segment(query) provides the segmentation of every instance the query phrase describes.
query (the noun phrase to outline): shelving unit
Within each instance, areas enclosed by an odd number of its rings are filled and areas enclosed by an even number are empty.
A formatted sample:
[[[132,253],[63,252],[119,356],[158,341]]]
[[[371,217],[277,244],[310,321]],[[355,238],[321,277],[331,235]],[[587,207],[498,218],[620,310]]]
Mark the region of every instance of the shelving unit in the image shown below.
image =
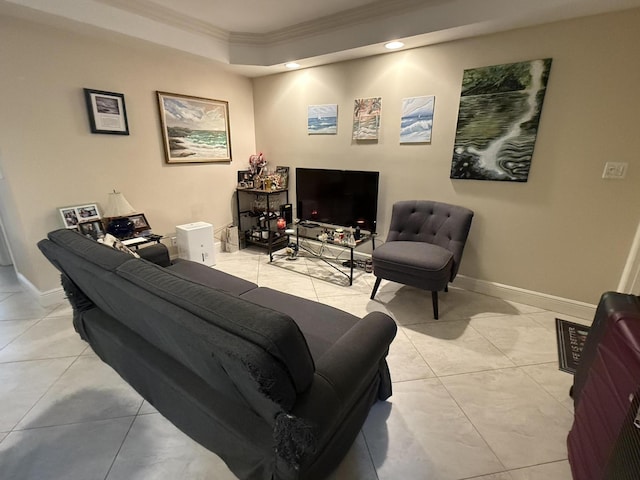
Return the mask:
[[[280,206],[289,202],[288,189],[272,190],[266,190],[250,188],[236,188],[236,201],[241,249],[249,244],[259,246],[268,250],[271,262],[273,258],[273,252],[283,248],[289,243],[289,235],[279,233],[275,224],[280,215]],[[262,232],[267,232],[265,239]],[[252,205],[247,205],[249,200]]]

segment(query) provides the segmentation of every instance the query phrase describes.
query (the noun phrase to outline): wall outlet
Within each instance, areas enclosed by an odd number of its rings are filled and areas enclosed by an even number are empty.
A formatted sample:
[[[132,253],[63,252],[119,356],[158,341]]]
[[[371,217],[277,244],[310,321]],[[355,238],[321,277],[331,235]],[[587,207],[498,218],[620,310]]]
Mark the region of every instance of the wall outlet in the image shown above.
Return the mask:
[[[177,245],[177,238],[176,236],[172,236],[171,239],[171,246],[176,247]]]
[[[628,162],[606,162],[603,173],[602,178],[609,179],[621,179],[625,177],[628,165]]]

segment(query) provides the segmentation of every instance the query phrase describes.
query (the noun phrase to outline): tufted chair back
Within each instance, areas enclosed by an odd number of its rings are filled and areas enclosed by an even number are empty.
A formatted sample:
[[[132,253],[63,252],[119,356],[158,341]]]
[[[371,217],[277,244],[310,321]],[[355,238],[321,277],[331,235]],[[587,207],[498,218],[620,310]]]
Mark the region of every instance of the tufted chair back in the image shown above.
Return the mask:
[[[438,245],[452,252],[454,261],[450,279],[454,279],[458,270],[474,213],[470,210],[464,207],[426,200],[397,201],[393,206],[390,226],[386,241],[410,241],[423,242]]]

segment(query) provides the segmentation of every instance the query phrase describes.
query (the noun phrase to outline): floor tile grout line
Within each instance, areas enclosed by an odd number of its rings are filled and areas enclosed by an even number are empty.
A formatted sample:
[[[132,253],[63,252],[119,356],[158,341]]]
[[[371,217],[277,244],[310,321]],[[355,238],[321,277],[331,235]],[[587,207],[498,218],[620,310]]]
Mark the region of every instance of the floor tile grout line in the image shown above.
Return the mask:
[[[0,348],[0,352],[5,348],[12,344],[15,341],[23,335],[25,334],[37,325],[43,320],[44,320],[44,316],[43,318],[37,319],[31,318],[33,319],[25,319],[7,320],[4,321],[28,321],[35,320],[35,321],[32,325],[12,339],[5,345],[1,347]],[[12,363],[10,362],[4,362],[0,361],[0,364],[7,363]],[[0,326],[2,322],[3,321],[0,321]]]
[[[538,385],[548,394],[554,399],[562,406],[567,409],[568,412],[572,415],[574,414],[573,410],[565,405],[564,403],[557,398],[550,392],[549,392],[547,388],[539,382],[523,368],[521,368],[524,374],[528,376],[532,381]],[[531,365],[526,365],[529,366]]]
[[[379,480],[379,477],[376,465],[372,455],[366,435],[363,428],[361,428],[360,432],[362,434],[366,449],[369,456],[369,460],[370,460],[377,480]]]
[[[496,459],[503,468],[503,472],[507,470],[507,468],[492,446],[482,434],[478,428],[471,419],[467,413],[444,383],[439,379],[443,387],[449,396],[452,400],[457,406],[467,420],[482,440],[495,457]],[[498,473],[502,473],[500,472],[484,473],[483,475],[488,475]]]
[[[10,433],[17,432],[32,432],[37,430],[78,425],[90,424],[92,423],[107,422],[120,419],[127,418],[133,418],[137,416],[136,414],[129,414],[127,415],[121,415],[105,418],[88,419],[81,421],[76,421],[61,423],[53,425],[45,425],[34,427],[11,430],[13,431]]]
[[[143,398],[141,403],[138,408],[137,412],[134,416],[132,421],[123,438],[118,450],[115,454],[111,463],[105,475],[104,480],[107,480],[111,472],[119,454],[122,450],[128,436],[131,431],[136,420],[139,418],[141,409],[144,404],[145,399]]]
[[[77,362],[81,355],[78,355],[56,378],[45,390],[39,397],[16,423],[12,429],[12,431],[24,431],[30,429],[15,429],[20,423],[35,407],[47,394],[53,387],[70,368]],[[73,358],[70,356],[66,357],[61,358]],[[50,360],[48,359],[41,359],[44,360]]]

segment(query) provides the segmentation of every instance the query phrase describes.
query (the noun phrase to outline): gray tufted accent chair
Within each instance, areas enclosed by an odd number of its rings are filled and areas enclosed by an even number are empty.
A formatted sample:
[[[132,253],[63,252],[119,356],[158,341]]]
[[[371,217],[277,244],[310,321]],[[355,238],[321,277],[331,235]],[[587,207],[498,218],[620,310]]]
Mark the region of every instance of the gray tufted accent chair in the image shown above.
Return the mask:
[[[374,274],[377,278],[370,299],[374,298],[381,281],[383,279],[431,291],[433,304],[434,318],[438,320],[438,291],[445,290],[457,274],[474,213],[470,210],[464,207],[426,200],[396,202],[393,206],[390,228],[385,243],[374,250],[372,256]]]

